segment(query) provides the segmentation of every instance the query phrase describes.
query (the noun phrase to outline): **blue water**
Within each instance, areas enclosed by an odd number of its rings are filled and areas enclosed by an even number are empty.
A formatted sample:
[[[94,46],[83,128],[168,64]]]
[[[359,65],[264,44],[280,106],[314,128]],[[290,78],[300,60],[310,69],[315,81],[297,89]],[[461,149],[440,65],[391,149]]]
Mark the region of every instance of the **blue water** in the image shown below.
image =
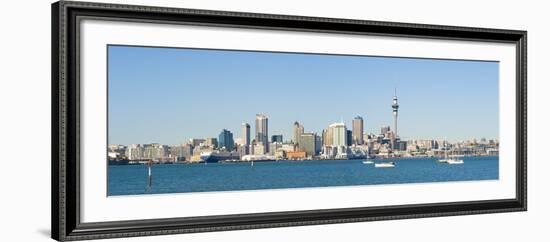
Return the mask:
[[[432,158],[391,159],[396,162],[396,168],[375,168],[373,164],[362,164],[362,160],[291,161],[263,162],[255,162],[253,167],[248,163],[175,164],[168,164],[152,165],[152,186],[148,189],[147,169],[146,165],[124,165],[108,167],[108,195],[150,194],[219,191],[315,187],[385,184],[415,183],[430,182],[485,180],[498,179],[498,157],[463,157],[464,164],[460,165],[439,164]]]

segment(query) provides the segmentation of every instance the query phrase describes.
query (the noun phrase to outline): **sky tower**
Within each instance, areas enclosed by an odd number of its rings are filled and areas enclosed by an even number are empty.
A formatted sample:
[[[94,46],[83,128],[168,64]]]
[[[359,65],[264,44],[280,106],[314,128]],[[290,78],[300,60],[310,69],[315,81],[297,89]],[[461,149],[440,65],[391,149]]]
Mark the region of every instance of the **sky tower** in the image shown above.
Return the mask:
[[[398,101],[396,93],[396,89],[394,89],[394,93],[392,105],[393,113],[393,124],[394,134],[392,142],[392,148],[396,149],[395,148],[395,141],[398,136],[397,124],[398,112],[399,104],[398,106]]]

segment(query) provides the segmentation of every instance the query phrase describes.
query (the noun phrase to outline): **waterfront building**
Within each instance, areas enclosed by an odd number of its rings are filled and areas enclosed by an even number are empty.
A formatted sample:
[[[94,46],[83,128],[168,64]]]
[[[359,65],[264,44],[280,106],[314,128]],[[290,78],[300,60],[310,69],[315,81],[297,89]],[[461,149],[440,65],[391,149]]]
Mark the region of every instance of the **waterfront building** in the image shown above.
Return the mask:
[[[352,122],[352,140],[353,140],[352,144],[358,145],[362,145],[364,142],[363,132],[364,126],[364,121],[362,117],[358,116],[354,118]]]
[[[120,159],[121,157],[120,153],[108,151],[108,158],[111,159]]]
[[[419,151],[420,149],[418,145],[413,143],[409,144],[408,144],[406,148],[406,151],[410,153],[414,153]]]
[[[332,135],[332,144],[330,145],[337,146],[347,146],[347,134],[346,127],[344,123],[334,123],[330,125],[329,126],[329,133],[330,131],[332,132],[331,137]]]
[[[193,146],[189,144],[184,144],[182,148],[182,154],[186,161],[190,161],[192,156],[193,156]]]
[[[163,159],[168,157],[169,153],[169,147],[166,145],[162,145],[157,143],[154,143],[150,144],[145,144],[143,148],[143,157],[141,158],[147,159],[151,159],[157,161],[163,160]]]
[[[437,142],[434,140],[415,140],[414,142],[419,148],[430,149],[436,149],[437,147]]]
[[[312,157],[316,155],[316,135],[313,133],[303,133],[300,137],[299,151],[303,151],[306,152],[306,156],[308,157]]]
[[[111,152],[116,153],[120,156],[125,155],[127,153],[127,149],[128,147],[124,145],[114,144],[112,144],[108,146],[108,150]]]
[[[349,150],[347,146],[336,146],[337,150],[335,158],[338,159],[345,159],[349,158],[348,153],[349,155]]]
[[[269,148],[268,145],[269,145],[268,132],[268,118],[266,115],[260,114],[256,114],[255,125],[255,137],[257,144],[260,144],[264,146],[264,152],[267,152]]]
[[[175,161],[185,161],[185,160],[189,161],[191,158],[193,150],[193,147],[189,144],[179,144],[181,145],[170,146],[169,149],[169,156],[175,159],[173,160]]]
[[[321,154],[322,152],[321,157],[323,159],[332,159],[336,157],[337,152],[337,148],[332,146],[323,146],[322,149]]]
[[[282,143],[280,142],[274,142],[269,144],[269,152],[268,152],[269,154],[274,156],[278,150],[280,150],[282,147]]]
[[[249,154],[249,146],[243,144],[239,144],[237,147],[237,151],[239,154],[242,160],[242,157]]]
[[[301,136],[304,132],[304,128],[300,123],[296,121],[293,126],[293,140],[294,144],[298,145],[299,144],[299,140]]]
[[[128,152],[127,156],[129,160],[137,160],[142,159],[144,150],[143,151],[143,147],[139,144],[133,144],[128,147]]]
[[[265,145],[261,143],[256,143],[258,144],[253,145],[252,153],[250,154],[257,155],[263,155],[267,153],[267,151]]]
[[[293,143],[283,143],[280,149],[283,150],[287,152],[291,152],[296,151],[296,147],[297,145]]]
[[[219,145],[218,143],[219,148],[224,149],[227,151],[231,151],[234,149],[234,145],[233,134],[228,130],[224,129],[220,132],[219,137]]]
[[[175,158],[174,159],[174,161],[181,161],[185,159],[183,155],[183,145],[175,145],[169,147],[169,157]]]
[[[218,142],[216,138],[209,138],[205,139],[205,140],[204,144],[213,148],[217,148],[218,144]]]
[[[291,152],[286,152],[286,158],[291,160],[300,159],[305,159],[306,157],[306,152],[302,151],[293,151]]]
[[[285,159],[286,157],[286,151],[280,149],[276,151],[274,155],[274,158],[277,160]]]
[[[399,151],[405,151],[407,147],[407,143],[406,141],[402,141],[398,139],[395,142],[394,148],[392,149]]]
[[[271,138],[271,142],[274,143],[276,142],[281,143],[283,142],[283,135],[272,135]]]

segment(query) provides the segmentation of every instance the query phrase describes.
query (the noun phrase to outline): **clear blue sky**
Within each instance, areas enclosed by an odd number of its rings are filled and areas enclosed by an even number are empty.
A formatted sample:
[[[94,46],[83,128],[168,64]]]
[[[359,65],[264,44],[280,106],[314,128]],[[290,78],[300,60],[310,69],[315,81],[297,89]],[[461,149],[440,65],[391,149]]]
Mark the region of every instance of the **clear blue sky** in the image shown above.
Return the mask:
[[[498,62],[491,62],[332,55],[164,48],[117,46],[108,46],[108,66],[109,144],[153,143],[179,144],[190,138],[215,137],[225,128],[233,132],[235,138],[241,137],[241,122],[249,122],[253,134],[255,113],[265,113],[269,118],[269,135],[283,134],[285,140],[291,139],[292,125],[295,120],[305,125],[305,132],[320,132],[331,123],[343,120],[351,130],[352,118],[359,115],[365,119],[365,132],[379,133],[380,126],[392,124],[391,101],[396,87],[400,105],[398,124],[399,135],[404,139],[427,138],[446,138],[450,140],[459,140],[475,138],[498,138]]]

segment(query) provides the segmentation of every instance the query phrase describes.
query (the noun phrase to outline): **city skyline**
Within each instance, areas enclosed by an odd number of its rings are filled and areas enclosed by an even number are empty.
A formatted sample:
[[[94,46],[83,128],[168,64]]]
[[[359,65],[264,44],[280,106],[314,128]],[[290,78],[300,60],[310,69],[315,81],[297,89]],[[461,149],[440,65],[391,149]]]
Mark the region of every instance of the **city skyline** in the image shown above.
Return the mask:
[[[262,125],[256,115],[261,113],[269,117],[269,128],[266,135],[258,134],[254,126],[254,139],[270,140],[272,135],[282,135],[285,141],[292,140],[294,122],[298,121],[306,133],[320,133],[327,125],[342,120],[351,131],[353,118],[360,116],[364,121],[364,132],[377,134],[382,126],[393,126],[392,99],[397,86],[399,99],[399,136],[403,139],[432,139],[465,140],[475,137],[498,138],[498,62],[414,59],[389,57],[339,56],[316,54],[297,54],[262,52],[109,46],[109,144],[130,144],[149,143],[178,144],[193,138],[218,137],[219,132],[224,129],[231,131],[235,139],[242,138],[242,123]]]

